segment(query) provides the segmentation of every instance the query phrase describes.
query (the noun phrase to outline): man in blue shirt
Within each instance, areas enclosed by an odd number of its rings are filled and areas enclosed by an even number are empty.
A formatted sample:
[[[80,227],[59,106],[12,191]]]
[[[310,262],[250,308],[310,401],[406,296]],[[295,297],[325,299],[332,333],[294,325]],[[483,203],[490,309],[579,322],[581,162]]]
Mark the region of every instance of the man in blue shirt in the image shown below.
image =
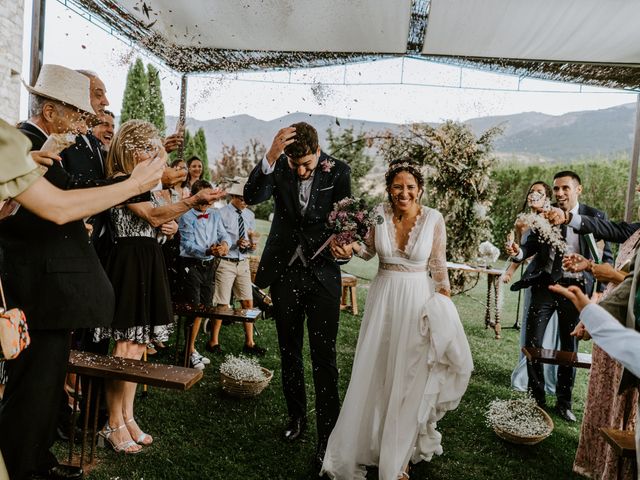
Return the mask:
[[[228,255],[222,256],[215,275],[215,291],[213,303],[217,305],[230,305],[232,290],[236,299],[240,300],[242,308],[246,309],[253,308],[253,296],[248,254],[254,252],[257,246],[257,235],[255,229],[255,214],[247,208],[243,196],[243,190],[247,179],[236,177],[235,182],[228,192],[230,198],[228,204],[219,211],[225,229],[231,240]],[[245,344],[242,351],[246,354],[263,356],[267,350],[255,344],[253,337],[253,323],[245,321]],[[222,323],[221,319],[216,319],[213,324],[211,341],[206,346],[207,351],[220,354],[222,350],[219,344],[219,333]]]
[[[208,204],[191,209],[180,218],[179,229],[181,237],[180,244],[180,271],[183,301],[194,304],[212,305],[215,269],[214,264],[215,257],[221,257],[228,254],[231,241],[224,227],[219,213]],[[202,319],[199,317],[194,320],[189,348],[191,366],[200,370],[204,369],[205,365],[210,363],[209,359],[199,354],[195,348],[195,342]],[[204,188],[212,188],[211,184],[204,180],[197,180],[192,187],[192,196]]]

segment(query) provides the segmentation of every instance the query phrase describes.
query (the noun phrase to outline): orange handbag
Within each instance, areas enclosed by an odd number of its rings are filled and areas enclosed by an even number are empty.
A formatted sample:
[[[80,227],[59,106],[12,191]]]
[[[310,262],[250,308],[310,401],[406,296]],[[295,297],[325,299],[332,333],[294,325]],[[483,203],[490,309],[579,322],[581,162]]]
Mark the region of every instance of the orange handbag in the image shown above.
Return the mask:
[[[30,343],[30,337],[28,331],[26,318],[22,310],[15,308],[7,310],[6,302],[1,280],[0,281],[0,293],[2,300],[2,308],[0,308],[0,357],[4,357],[4,359],[9,360],[16,358]]]

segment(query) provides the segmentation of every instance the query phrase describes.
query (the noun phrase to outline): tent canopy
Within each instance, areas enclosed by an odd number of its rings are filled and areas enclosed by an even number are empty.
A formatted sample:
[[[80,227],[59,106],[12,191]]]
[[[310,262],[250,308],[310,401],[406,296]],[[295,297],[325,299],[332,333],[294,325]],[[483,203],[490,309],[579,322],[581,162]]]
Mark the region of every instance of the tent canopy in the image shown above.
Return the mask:
[[[170,0],[67,0],[101,19],[111,27],[156,55],[170,67],[180,72],[229,71],[276,68],[307,67],[376,59],[392,56],[416,55],[428,58],[436,56],[442,61],[509,71],[545,78],[576,81],[613,87],[640,88],[640,2],[624,0],[534,0],[530,1],[494,0],[192,0],[183,3]]]

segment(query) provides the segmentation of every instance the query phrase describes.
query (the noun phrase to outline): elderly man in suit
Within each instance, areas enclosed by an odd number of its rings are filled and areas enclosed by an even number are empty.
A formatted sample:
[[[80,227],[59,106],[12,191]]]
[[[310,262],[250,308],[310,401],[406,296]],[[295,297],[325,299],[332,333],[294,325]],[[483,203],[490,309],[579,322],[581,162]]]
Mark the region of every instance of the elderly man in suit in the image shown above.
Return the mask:
[[[315,461],[317,468],[321,465],[327,440],[339,414],[338,373],[336,362],[336,338],[338,329],[341,280],[340,268],[334,256],[337,252],[333,246],[314,256],[331,234],[326,225],[327,217],[334,203],[350,195],[350,169],[346,164],[321,152],[316,131],[311,125],[302,122],[280,130],[276,135],[266,156],[252,171],[244,189],[244,199],[249,204],[257,204],[273,197],[275,201],[274,218],[256,276],[255,283],[260,287],[270,286],[278,335],[284,391],[289,417],[283,437],[290,442],[298,439],[306,428],[307,410],[302,351],[305,315],[307,323],[316,398],[316,411],[318,443]]]
[[[76,221],[60,225],[44,220],[22,208],[17,213],[0,223],[0,275],[3,280],[8,304],[22,307],[28,319],[32,343],[17,359],[7,362],[8,382],[0,407],[0,446],[11,480],[30,478],[82,478],[81,469],[59,464],[49,449],[53,441],[57,412],[69,355],[71,329],[111,324],[114,310],[114,294],[110,283],[87,237],[83,222]],[[28,89],[32,95],[32,113],[30,119],[18,127],[31,141],[33,150],[40,150],[50,134],[78,133],[84,126],[84,119],[93,112],[89,97],[89,79],[74,71],[58,65],[44,65],[36,84]],[[78,184],[63,168],[59,161],[54,161],[45,174],[45,178],[59,189],[77,188]],[[108,182],[84,182],[84,186],[100,185]]]
[[[507,252],[518,262],[535,255],[520,281],[515,283],[510,289],[514,290],[532,286],[532,299],[529,307],[525,343],[528,347],[541,347],[545,329],[554,311],[558,312],[560,341],[562,351],[577,351],[577,340],[570,335],[578,323],[578,312],[569,300],[549,290],[548,286],[556,283],[579,286],[588,296],[594,292],[594,278],[590,272],[582,272],[579,277],[564,271],[562,267],[562,252],[544,241],[537,232],[533,232],[521,248],[516,243],[507,248]],[[582,191],[581,178],[573,171],[561,171],[554,176],[553,190],[559,208],[566,213],[566,222],[570,220],[572,215],[578,214],[606,218],[604,213],[594,208],[577,202]],[[571,409],[572,405],[572,392],[575,376],[575,369],[567,366],[558,366],[556,394],[557,399],[556,410],[560,417],[571,422],[577,421]],[[541,407],[546,405],[542,364],[529,362],[527,363],[528,389]],[[563,225],[562,233],[568,249],[589,259],[594,258],[584,236],[579,234],[572,228]],[[603,255],[603,262],[612,263],[613,258],[607,242]]]

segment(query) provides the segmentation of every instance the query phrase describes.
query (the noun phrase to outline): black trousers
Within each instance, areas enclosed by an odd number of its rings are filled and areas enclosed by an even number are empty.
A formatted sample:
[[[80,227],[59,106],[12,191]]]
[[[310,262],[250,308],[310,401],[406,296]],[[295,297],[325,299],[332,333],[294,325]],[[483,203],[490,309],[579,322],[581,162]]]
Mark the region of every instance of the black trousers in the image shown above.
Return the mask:
[[[578,345],[577,339],[569,334],[578,323],[579,313],[571,301],[562,296],[549,291],[547,286],[533,286],[530,306],[527,315],[525,346],[541,348],[545,330],[553,313],[558,312],[558,329],[560,338],[561,350],[573,352],[577,351]],[[572,399],[572,390],[575,378],[575,368],[566,366],[558,366],[556,392],[557,406],[571,409]],[[545,384],[542,364],[538,362],[534,363],[527,361],[528,388],[537,402],[544,402],[545,396],[544,388]]]
[[[338,388],[338,371],[336,361],[336,340],[339,322],[340,288],[328,288],[318,281],[311,269],[296,263],[287,270],[271,287],[281,360],[283,390],[290,417],[306,417],[307,410],[302,351],[303,347],[304,323],[306,317],[315,392],[315,403],[318,439],[320,444],[325,444],[337,420],[340,407]]]
[[[30,330],[31,345],[15,359],[7,362],[8,380],[3,398],[0,404],[0,448],[11,480],[21,480],[29,477],[31,473],[45,471],[59,463],[49,449],[53,443],[61,393],[67,368],[70,348],[70,332],[66,330]]]

